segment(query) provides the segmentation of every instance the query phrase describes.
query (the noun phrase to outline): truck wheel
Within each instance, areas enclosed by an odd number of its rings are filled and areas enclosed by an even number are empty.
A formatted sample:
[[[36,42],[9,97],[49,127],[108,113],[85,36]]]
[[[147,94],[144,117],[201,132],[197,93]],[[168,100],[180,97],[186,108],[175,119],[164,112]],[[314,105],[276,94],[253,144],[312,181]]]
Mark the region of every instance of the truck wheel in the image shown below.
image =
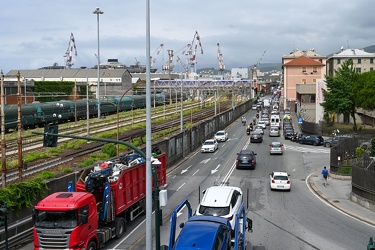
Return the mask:
[[[125,226],[125,222],[124,218],[119,218],[119,217],[115,219],[115,230],[116,238],[119,239],[123,236],[126,230]]]
[[[90,241],[90,243],[88,245],[87,250],[96,250],[97,248],[96,243],[94,241]]]

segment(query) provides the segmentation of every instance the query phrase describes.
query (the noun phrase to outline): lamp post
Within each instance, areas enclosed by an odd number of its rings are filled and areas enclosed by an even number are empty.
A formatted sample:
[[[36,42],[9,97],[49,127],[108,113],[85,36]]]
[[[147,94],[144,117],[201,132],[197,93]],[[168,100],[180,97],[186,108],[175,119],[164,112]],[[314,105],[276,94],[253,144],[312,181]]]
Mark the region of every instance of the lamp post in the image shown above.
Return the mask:
[[[89,137],[89,121],[90,117],[89,100],[89,84],[88,77],[86,77],[86,102],[87,108],[86,106],[87,110],[86,118],[87,132],[87,137]]]
[[[100,51],[99,32],[99,15],[104,13],[103,10],[102,12],[98,6],[92,13],[97,15],[97,79],[98,77],[97,84],[97,92],[98,110],[98,118],[102,117],[101,116],[100,105]]]

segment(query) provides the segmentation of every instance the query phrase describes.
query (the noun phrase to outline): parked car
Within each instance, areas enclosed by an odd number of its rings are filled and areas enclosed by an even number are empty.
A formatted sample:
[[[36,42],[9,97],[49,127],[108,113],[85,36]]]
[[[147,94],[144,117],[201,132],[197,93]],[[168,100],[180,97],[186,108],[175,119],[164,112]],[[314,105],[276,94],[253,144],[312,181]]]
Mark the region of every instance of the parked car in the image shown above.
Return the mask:
[[[216,139],[210,139],[206,140],[202,145],[201,150],[202,153],[209,152],[215,152],[218,148],[218,143]]]
[[[252,110],[257,110],[257,104],[253,104],[252,106]]]
[[[290,191],[291,189],[291,182],[289,177],[290,175],[286,172],[277,172],[273,171],[270,175],[270,189],[273,190],[277,189],[280,190],[285,190]]]
[[[299,139],[299,143],[302,144],[308,144],[316,146],[321,145],[323,145],[324,141],[324,140],[322,136],[312,135],[306,135],[308,136],[304,136]]]
[[[285,129],[284,129],[283,133],[284,139],[291,139],[291,138],[294,133],[294,129],[292,128],[287,128]]]
[[[198,206],[196,211],[196,215],[210,215],[223,217],[229,220],[230,224],[233,229],[235,228],[235,215],[237,214],[243,200],[243,195],[242,191],[239,187],[229,186],[213,186],[208,188],[203,192],[204,194],[202,200]]]
[[[352,138],[351,137],[350,135],[342,135],[338,136],[335,136],[330,139],[325,140],[323,144],[324,147],[330,147],[337,146],[340,142],[341,141],[348,138]]]
[[[236,163],[236,167],[237,169],[244,168],[255,169],[256,165],[256,156],[257,154],[250,150],[242,150],[238,153],[237,154]]]
[[[280,131],[279,127],[275,126],[271,126],[269,130],[269,136],[272,137],[279,137],[280,135]]]
[[[282,156],[283,152],[283,144],[280,142],[271,142],[270,147],[270,155],[275,154],[281,154]]]
[[[263,142],[263,135],[257,132],[254,132],[250,134],[250,142],[252,143],[256,142],[261,143]]]
[[[228,133],[224,130],[219,130],[221,131],[217,131],[214,137],[215,137],[215,138],[218,142],[223,141],[225,142],[228,138]]]

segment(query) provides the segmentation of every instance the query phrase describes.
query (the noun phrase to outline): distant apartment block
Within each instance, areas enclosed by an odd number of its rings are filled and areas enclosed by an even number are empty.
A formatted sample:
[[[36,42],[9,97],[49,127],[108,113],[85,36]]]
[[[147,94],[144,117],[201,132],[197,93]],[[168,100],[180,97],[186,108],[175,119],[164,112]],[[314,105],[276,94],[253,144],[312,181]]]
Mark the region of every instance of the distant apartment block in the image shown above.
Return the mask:
[[[341,48],[341,51],[334,54],[328,57],[327,62],[327,75],[334,76],[336,70],[341,67],[342,63],[347,60],[352,60],[356,72],[361,73],[366,72],[373,71],[375,63],[374,61],[375,53],[368,53],[361,49],[345,49]]]

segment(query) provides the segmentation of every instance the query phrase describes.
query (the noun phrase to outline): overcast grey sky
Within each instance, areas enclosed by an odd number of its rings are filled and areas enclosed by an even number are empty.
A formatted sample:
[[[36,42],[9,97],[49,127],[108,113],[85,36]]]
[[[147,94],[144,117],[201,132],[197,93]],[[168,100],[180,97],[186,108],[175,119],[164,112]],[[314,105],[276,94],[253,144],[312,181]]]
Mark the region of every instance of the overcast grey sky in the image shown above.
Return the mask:
[[[151,56],[155,55],[160,44],[164,44],[164,48],[157,57],[155,65],[161,72],[161,65],[167,63],[167,50],[173,50],[183,61],[187,62],[187,57],[182,55],[181,49],[192,42],[195,32],[198,31],[204,53],[200,55],[198,46],[197,68],[210,67],[218,68],[217,51],[217,43],[220,43],[226,69],[251,66],[258,62],[265,50],[261,63],[280,63],[283,55],[288,54],[294,49],[315,49],[318,53],[326,55],[339,51],[340,47],[361,48],[375,44],[375,4],[373,0],[309,0],[305,1],[295,0],[192,0],[188,1],[176,0],[150,0],[151,16]],[[97,16],[92,13],[97,6],[105,13],[100,16],[100,45],[101,63],[110,58],[118,58],[120,62],[129,65],[135,63],[135,57],[142,64],[146,64],[146,0],[59,0],[13,0],[2,1],[0,20],[0,50],[1,54],[0,68],[5,73],[13,69],[34,69],[54,64],[65,65],[64,55],[67,50],[71,31],[74,34],[78,56],[73,58],[74,67],[92,67],[96,65],[97,41]],[[176,70],[181,71],[182,67],[176,64]]]

